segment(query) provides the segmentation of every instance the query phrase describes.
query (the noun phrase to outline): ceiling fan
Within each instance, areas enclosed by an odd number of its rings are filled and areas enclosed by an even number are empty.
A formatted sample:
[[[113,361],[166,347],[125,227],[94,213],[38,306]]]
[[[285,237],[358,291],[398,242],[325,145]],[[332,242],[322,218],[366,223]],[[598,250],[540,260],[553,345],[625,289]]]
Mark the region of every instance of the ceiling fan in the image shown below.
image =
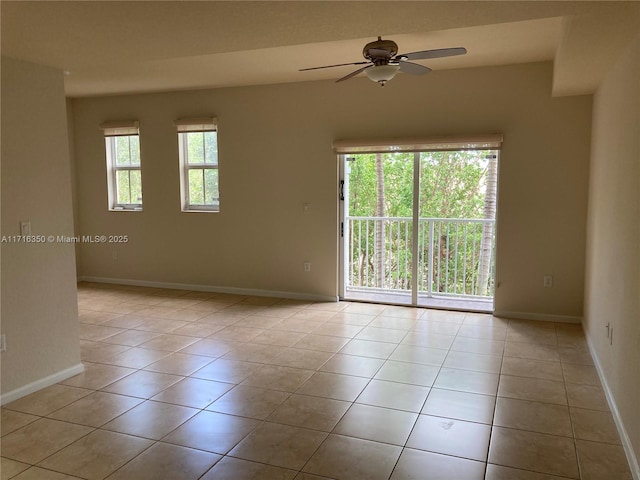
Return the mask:
[[[412,62],[409,60],[418,60],[439,58],[467,54],[467,49],[462,47],[428,50],[402,54],[397,54],[398,48],[397,44],[391,40],[384,40],[379,36],[378,39],[365,45],[363,55],[366,61],[300,69],[299,71],[305,71],[351,65],[366,65],[336,81],[339,82],[347,80],[364,71],[369,78],[383,86],[396,75],[398,71],[415,75],[424,75],[432,70],[427,67]]]

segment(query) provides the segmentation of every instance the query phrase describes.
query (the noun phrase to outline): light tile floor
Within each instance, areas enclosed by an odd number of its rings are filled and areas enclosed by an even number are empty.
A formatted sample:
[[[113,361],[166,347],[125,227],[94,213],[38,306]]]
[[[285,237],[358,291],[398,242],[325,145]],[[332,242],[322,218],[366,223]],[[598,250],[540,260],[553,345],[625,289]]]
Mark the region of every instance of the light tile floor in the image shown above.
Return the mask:
[[[78,289],[81,347],[86,372],[2,407],[1,480],[56,480],[73,479],[152,480],[280,479],[396,480],[405,479],[476,480],[631,479],[625,455],[580,326],[507,320],[485,315],[359,303],[311,303],[281,299],[81,283]]]

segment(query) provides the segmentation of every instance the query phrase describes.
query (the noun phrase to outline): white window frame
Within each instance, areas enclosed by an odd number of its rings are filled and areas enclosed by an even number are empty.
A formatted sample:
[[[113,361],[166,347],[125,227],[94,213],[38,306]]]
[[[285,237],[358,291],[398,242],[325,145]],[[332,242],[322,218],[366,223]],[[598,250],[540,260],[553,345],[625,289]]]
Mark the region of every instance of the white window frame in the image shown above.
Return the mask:
[[[214,204],[193,204],[190,202],[189,181],[189,174],[190,170],[202,170],[204,174],[208,170],[214,170],[218,172],[218,183],[219,181],[219,158],[216,159],[216,163],[190,163],[188,157],[188,133],[197,133],[218,132],[216,117],[200,117],[198,118],[179,119],[173,122],[177,129],[180,171],[181,210],[184,212],[220,212],[220,191],[218,191],[218,201]],[[203,189],[206,185],[203,177]]]
[[[116,158],[116,138],[137,136],[139,140],[139,121],[122,121],[120,122],[108,122],[100,125],[104,135],[107,167],[108,197],[108,207],[110,211],[142,211],[143,206],[142,201],[133,203],[118,203],[118,197],[117,174],[120,171],[136,171],[140,172],[141,184],[142,189],[142,171],[141,169],[142,159],[140,154],[140,165],[117,165]]]

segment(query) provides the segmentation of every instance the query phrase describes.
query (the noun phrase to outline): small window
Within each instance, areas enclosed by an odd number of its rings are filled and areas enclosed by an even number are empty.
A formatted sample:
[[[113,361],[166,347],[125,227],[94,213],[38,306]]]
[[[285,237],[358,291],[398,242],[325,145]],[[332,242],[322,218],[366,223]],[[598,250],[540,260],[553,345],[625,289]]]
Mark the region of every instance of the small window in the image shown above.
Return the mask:
[[[142,185],[140,148],[138,122],[115,122],[100,125],[104,132],[105,139],[108,185],[108,199],[109,209],[115,211],[129,210],[136,211],[142,210]]]
[[[178,136],[181,184],[182,211],[211,211],[216,212],[220,211],[218,146],[217,137],[217,126],[215,118],[200,118],[198,119],[186,119],[176,120],[175,124],[177,128]]]

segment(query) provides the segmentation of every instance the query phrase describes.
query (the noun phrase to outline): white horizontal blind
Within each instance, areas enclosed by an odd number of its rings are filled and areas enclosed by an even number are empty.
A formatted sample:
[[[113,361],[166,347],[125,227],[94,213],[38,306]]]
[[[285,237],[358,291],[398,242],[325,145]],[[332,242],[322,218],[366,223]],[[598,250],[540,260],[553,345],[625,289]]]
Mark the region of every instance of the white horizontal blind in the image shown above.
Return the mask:
[[[217,131],[217,119],[214,117],[201,117],[197,118],[192,118],[178,119],[174,121],[178,133],[195,132],[200,132]]]
[[[344,154],[380,153],[401,152],[471,150],[498,150],[502,148],[503,134],[490,134],[488,135],[460,136],[447,136],[426,138],[386,139],[338,140],[333,142],[333,147],[336,153]]]
[[[103,131],[105,137],[139,135],[139,121],[124,121],[106,122],[101,124],[100,127]]]

